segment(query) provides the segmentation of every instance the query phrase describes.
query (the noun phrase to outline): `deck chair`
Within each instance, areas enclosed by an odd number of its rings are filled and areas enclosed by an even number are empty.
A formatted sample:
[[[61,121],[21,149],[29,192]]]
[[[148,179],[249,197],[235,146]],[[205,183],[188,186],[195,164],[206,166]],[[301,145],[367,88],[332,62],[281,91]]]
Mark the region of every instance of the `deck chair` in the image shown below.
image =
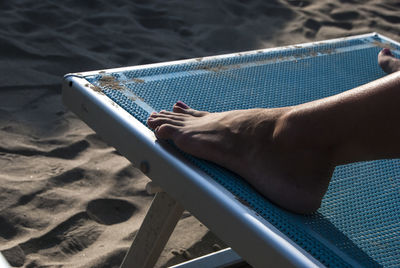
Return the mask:
[[[146,119],[154,111],[169,110],[177,100],[183,101],[193,108],[212,112],[260,107],[279,107],[298,104],[340,93],[384,76],[377,63],[377,55],[382,48],[388,47],[399,57],[400,44],[375,32],[347,38],[232,54],[140,66],[70,74],[65,76],[63,87],[63,102],[118,151],[143,171],[161,191],[153,186],[148,188],[157,192],[150,209],[126,256],[122,267],[153,267],[184,209],[190,212],[231,248],[175,267],[221,267],[239,262],[241,258],[254,267],[400,267],[400,159],[361,162],[337,167],[321,207],[316,213],[306,216],[297,215],[279,208],[262,196],[240,177],[221,167],[179,151],[171,142],[158,141],[151,130],[146,127]]]

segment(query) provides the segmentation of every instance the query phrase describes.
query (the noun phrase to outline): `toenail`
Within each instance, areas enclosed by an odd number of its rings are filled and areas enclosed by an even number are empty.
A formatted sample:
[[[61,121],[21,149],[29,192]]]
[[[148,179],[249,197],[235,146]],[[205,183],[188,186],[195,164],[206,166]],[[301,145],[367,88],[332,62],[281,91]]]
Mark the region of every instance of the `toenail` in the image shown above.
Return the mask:
[[[177,101],[175,105],[176,105],[184,109],[188,109],[190,107],[188,105],[181,101]]]
[[[393,55],[390,50],[391,49],[385,48],[382,50],[382,54],[389,56],[393,56]]]

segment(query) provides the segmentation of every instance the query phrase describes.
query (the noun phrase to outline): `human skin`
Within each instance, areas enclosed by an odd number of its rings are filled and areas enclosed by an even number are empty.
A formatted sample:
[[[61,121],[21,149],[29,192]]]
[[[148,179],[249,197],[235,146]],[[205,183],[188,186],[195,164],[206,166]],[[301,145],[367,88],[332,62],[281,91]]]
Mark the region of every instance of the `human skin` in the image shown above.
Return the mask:
[[[308,214],[317,210],[328,187],[335,166],[352,162],[388,158],[400,157],[400,111],[400,61],[394,57],[389,49],[383,49],[378,56],[378,63],[389,75],[372,82],[334,96],[294,106],[269,109],[263,108],[212,113],[194,110],[181,102],[174,104],[172,112],[162,111],[151,115],[147,122],[159,139],[171,139],[182,151],[218,164],[238,174],[246,180],[262,194],[276,204],[295,213]]]

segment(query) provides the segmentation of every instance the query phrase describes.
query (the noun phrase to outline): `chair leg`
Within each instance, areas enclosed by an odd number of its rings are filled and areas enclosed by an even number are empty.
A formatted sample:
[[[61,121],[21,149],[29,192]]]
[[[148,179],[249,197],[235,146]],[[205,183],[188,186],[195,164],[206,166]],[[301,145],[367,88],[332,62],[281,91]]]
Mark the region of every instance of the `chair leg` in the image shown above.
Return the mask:
[[[210,268],[251,268],[251,266],[246,263],[241,257],[230,248],[227,248],[222,250],[205,255],[173,266],[168,267],[171,268],[201,268],[205,267]]]
[[[182,206],[174,199],[164,192],[157,192],[137,234],[120,267],[123,268],[132,268],[136,267],[147,268],[155,267],[154,266],[158,259],[177,223],[181,217],[184,210]]]

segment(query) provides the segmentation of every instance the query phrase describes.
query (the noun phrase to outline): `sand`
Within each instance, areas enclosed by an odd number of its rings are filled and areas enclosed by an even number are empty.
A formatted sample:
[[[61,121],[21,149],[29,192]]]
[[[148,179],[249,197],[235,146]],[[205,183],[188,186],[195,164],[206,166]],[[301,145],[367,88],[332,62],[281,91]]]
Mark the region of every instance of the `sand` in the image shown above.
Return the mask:
[[[153,197],[144,190],[149,179],[142,174],[114,149],[108,146],[88,127],[61,104],[61,77],[66,73],[167,61],[314,41],[375,31],[400,41],[400,4],[398,0],[385,1],[337,0],[262,0],[220,1],[207,0],[165,1],[161,0],[143,1],[120,0],[112,1],[99,0],[43,1],[0,1],[0,152],[0,249],[13,267],[118,267],[136,232]],[[227,246],[189,213],[185,212],[156,266],[162,268]]]

